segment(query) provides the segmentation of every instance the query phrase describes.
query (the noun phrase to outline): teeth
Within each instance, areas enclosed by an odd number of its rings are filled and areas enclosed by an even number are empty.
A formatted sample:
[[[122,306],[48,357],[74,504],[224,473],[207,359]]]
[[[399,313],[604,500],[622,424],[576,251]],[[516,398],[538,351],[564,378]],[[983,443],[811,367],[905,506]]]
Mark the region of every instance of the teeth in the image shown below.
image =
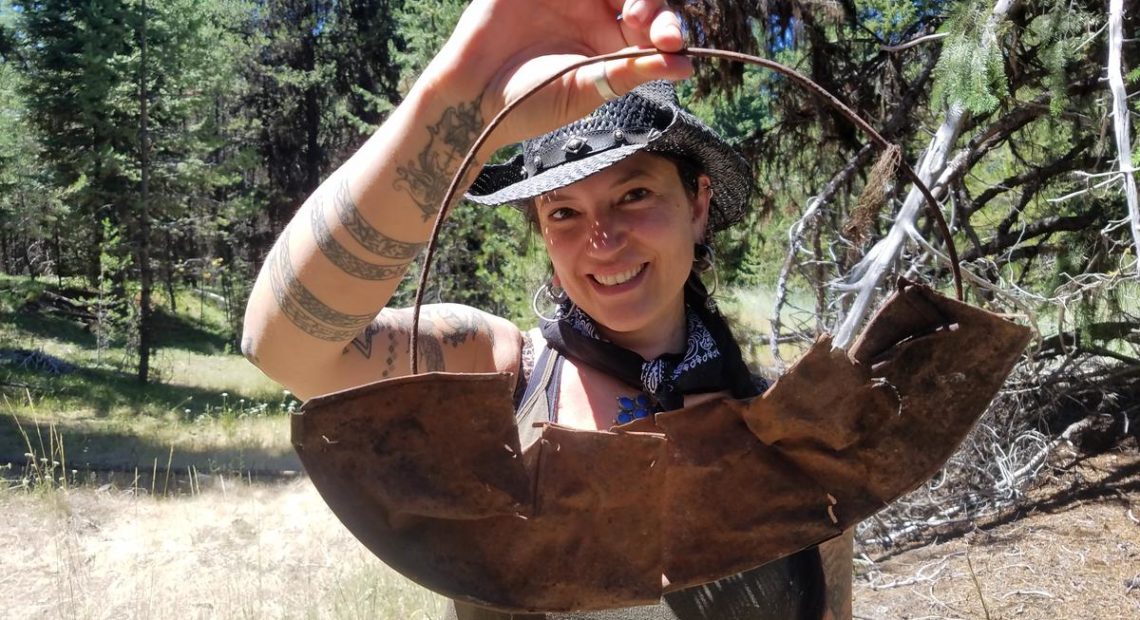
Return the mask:
[[[643,268],[643,264],[624,272],[610,276],[596,275],[594,276],[597,281],[602,284],[608,286],[613,286],[621,284],[628,281],[640,273]]]

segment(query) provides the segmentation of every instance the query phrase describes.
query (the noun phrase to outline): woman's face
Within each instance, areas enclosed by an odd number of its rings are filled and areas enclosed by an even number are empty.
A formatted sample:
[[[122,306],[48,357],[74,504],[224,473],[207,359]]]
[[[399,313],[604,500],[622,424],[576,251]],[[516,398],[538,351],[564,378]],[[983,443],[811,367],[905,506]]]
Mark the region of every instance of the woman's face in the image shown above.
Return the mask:
[[[540,197],[536,202],[536,216],[554,269],[555,283],[563,287],[573,302],[597,321],[610,338],[621,343],[621,335],[652,335],[654,331],[674,330],[683,317],[683,288],[692,268],[694,244],[702,240],[711,196],[707,177],[700,176],[695,197],[686,190],[672,160],[640,152],[588,178]]]

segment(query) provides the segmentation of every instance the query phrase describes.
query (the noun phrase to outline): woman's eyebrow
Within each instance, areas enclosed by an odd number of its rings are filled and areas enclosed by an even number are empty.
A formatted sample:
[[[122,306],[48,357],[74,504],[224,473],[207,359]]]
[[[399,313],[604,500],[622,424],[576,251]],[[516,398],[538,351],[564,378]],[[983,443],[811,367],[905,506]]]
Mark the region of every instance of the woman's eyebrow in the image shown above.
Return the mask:
[[[558,203],[572,202],[574,198],[570,197],[561,196],[557,190],[548,194],[544,194],[537,197],[536,202],[539,207],[546,207]]]
[[[635,168],[629,170],[613,179],[610,184],[609,190],[628,183],[643,178],[652,180],[656,178],[654,174],[647,170],[639,168]],[[536,202],[541,207],[546,207],[557,203],[576,202],[575,196],[570,195],[565,195],[564,190],[567,188],[560,188],[549,193],[539,196]]]
[[[645,169],[639,168],[633,168],[615,178],[611,184],[611,188],[637,180],[643,177],[653,180],[655,176]]]

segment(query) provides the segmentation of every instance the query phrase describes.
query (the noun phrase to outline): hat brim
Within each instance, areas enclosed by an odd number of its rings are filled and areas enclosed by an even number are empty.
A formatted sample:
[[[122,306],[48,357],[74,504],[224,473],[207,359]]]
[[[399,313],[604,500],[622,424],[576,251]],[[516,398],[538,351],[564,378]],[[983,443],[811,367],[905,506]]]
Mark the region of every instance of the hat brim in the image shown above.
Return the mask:
[[[522,176],[521,155],[504,164],[485,166],[478,181],[467,194],[468,199],[477,203],[490,206],[520,203],[543,194],[569,185],[584,179],[613,165],[650,146],[650,144],[637,144],[616,147],[580,160],[568,162],[529,178]],[[480,194],[475,191],[480,181],[485,182],[491,179],[508,184],[500,190],[485,194]]]
[[[620,146],[556,166],[530,177],[524,176],[522,154],[507,163],[486,165],[466,195],[466,199],[479,204],[491,206],[507,204],[523,208],[529,199],[585,179],[639,152],[678,154],[695,160],[709,177],[714,194],[710,206],[708,229],[712,232],[720,231],[743,219],[752,190],[752,173],[748,162],[699,119],[683,109],[677,109],[675,117],[668,127],[648,143]]]

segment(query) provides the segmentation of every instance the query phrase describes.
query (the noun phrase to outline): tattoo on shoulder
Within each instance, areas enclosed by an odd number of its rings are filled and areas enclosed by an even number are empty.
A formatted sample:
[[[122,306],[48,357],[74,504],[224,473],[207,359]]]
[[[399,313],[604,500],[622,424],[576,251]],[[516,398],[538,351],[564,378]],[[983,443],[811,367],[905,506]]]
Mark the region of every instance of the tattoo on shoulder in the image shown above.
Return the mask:
[[[336,266],[346,273],[358,278],[371,281],[390,280],[401,276],[407,266],[406,262],[394,265],[385,265],[369,263],[352,254],[340,243],[334,237],[325,220],[325,215],[322,201],[318,199],[312,207],[310,219],[312,232],[318,246],[323,254]]]
[[[436,337],[426,336],[417,339],[418,347],[418,358],[419,366],[425,371],[430,372],[441,371],[445,370],[444,352],[439,340]]]
[[[376,335],[384,331],[394,340],[396,332],[396,324],[382,311],[378,316],[361,331],[358,335],[354,337],[350,344],[354,348],[366,359],[371,359],[373,351],[373,341]],[[348,352],[348,346],[344,351]]]
[[[426,146],[417,156],[415,160],[397,168],[398,177],[394,188],[407,192],[420,209],[426,221],[436,215],[440,202],[446,192],[450,179],[465,152],[469,149],[483,128],[484,123],[480,110],[481,96],[471,102],[448,108],[436,124],[428,128],[429,140]]]
[[[382,378],[389,378],[401,359],[406,359],[407,355],[399,355],[403,351],[407,351],[409,343],[410,317],[390,315],[382,311],[379,316],[351,341],[350,346],[367,359],[372,359],[374,354],[379,358],[384,356],[381,373]],[[429,325],[423,325],[420,330],[421,336],[418,340],[419,354],[418,358],[420,366],[426,371],[441,371],[445,369],[444,352],[438,337]],[[382,345],[376,340],[382,340]],[[347,346],[346,352],[350,350]]]
[[[465,343],[470,339],[474,339],[479,334],[483,334],[490,339],[492,347],[494,343],[494,334],[490,324],[482,314],[472,309],[457,309],[447,306],[442,306],[431,309],[431,317],[436,322],[443,343],[455,347]]]
[[[370,252],[381,257],[405,261],[411,260],[425,244],[421,242],[404,242],[391,238],[376,229],[364,219],[350,196],[346,179],[342,178],[336,184],[333,199],[334,210],[341,223],[358,243]]]
[[[298,279],[292,267],[288,245],[287,231],[271,252],[269,271],[272,293],[283,314],[301,330],[316,338],[328,341],[346,341],[352,338],[374,318],[373,314],[355,315],[340,312],[328,306],[315,297]]]

